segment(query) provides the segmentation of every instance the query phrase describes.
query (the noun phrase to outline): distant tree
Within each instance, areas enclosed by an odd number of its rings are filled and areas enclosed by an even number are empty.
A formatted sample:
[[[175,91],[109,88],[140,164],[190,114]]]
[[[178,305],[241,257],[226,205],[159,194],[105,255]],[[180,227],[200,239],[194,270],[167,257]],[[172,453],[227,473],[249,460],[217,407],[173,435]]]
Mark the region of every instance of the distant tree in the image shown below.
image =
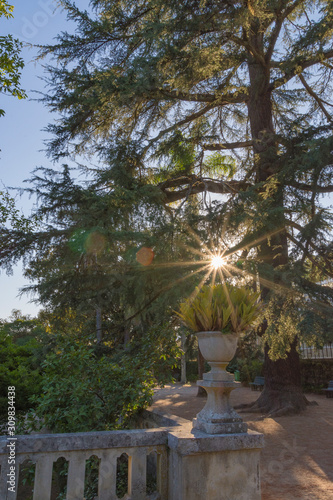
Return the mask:
[[[52,256],[52,240],[68,242],[68,210],[71,222],[76,212],[81,232],[85,213],[101,221],[108,240],[114,247],[114,270],[125,264],[119,251],[138,241],[144,244],[155,242],[164,259],[163,248],[180,248],[172,227],[182,228],[178,233],[189,244],[189,227],[194,228],[204,253],[206,243],[219,248],[224,245],[230,262],[228,272],[254,283],[259,279],[267,309],[259,334],[266,340],[265,387],[254,409],[277,414],[302,410],[307,403],[301,392],[297,344],[300,337],[322,341],[331,334],[332,290],[322,282],[333,275],[331,260],[331,213],[322,203],[322,195],[332,192],[332,139],[332,0],[176,1],[90,1],[90,11],[81,11],[69,0],[60,2],[77,25],[75,34],[62,33],[55,45],[45,47],[41,55],[53,55],[59,66],[48,68],[50,90],[44,99],[49,108],[63,114],[58,122],[48,127],[54,138],[49,142],[49,154],[55,159],[83,154],[101,158],[101,164],[89,173],[94,177],[84,194],[75,183],[68,192],[50,181],[35,178],[35,191],[50,200],[44,215],[54,214],[58,224],[31,237],[8,231],[2,239],[0,258],[3,264],[9,264],[21,255],[44,255],[44,259],[29,259],[33,277],[40,279],[39,288],[52,291],[42,269],[46,261],[62,260],[61,250],[69,253],[67,242]],[[149,304],[162,294],[149,294],[133,273],[133,288],[149,298]],[[191,208],[191,200],[198,194],[196,211]],[[172,262],[177,261],[177,251],[173,251]],[[59,217],[63,211],[63,230]],[[209,192],[217,198],[210,201]],[[142,309],[148,305],[141,299]],[[67,269],[74,274],[73,265]]]
[[[43,169],[35,172],[30,191],[38,195],[39,207],[34,215],[38,230],[15,230],[3,226],[0,253],[2,265],[8,269],[22,257],[25,261],[25,274],[34,284],[24,289],[29,292],[36,292],[38,300],[50,313],[43,312],[44,320],[49,321],[51,329],[70,332],[93,340],[96,336],[96,311],[101,310],[103,341],[113,346],[126,343],[133,335],[142,336],[154,323],[172,322],[172,310],[177,307],[177,301],[187,292],[189,283],[194,286],[193,278],[188,274],[189,264],[193,267],[193,257],[187,249],[179,248],[178,242],[184,247],[189,239],[181,225],[171,223],[162,205],[153,201],[150,191],[145,186],[138,188],[134,198],[132,189],[121,188],[113,193],[106,193],[93,183],[87,188],[74,182],[67,166],[61,173]],[[170,269],[167,265],[176,261],[179,263]],[[174,330],[170,326],[170,336],[174,337]]]
[[[23,60],[20,56],[20,54],[22,43],[11,35],[0,36],[0,93],[12,95],[21,99],[26,97],[25,91],[20,86],[21,69],[23,68],[24,64]],[[13,13],[14,7],[8,4],[7,0],[0,0],[0,18],[4,16],[6,19],[13,17]],[[4,110],[0,108],[0,116],[6,114]]]

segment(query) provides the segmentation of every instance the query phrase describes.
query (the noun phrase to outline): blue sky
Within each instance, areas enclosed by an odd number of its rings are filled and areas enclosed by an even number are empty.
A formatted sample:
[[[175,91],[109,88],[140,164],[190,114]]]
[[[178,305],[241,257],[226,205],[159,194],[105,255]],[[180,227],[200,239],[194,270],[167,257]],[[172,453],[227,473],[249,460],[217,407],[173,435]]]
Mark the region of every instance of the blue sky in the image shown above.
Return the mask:
[[[24,186],[23,180],[29,178],[32,171],[36,166],[51,166],[43,151],[43,141],[47,138],[47,134],[41,130],[54,118],[44,106],[34,100],[37,96],[33,91],[43,91],[44,83],[40,78],[43,74],[41,63],[32,62],[38,50],[25,47],[22,52],[22,56],[25,62],[25,66],[22,73],[22,86],[28,94],[28,99],[21,100],[8,96],[0,95],[1,103],[0,107],[5,110],[6,115],[0,119],[0,190],[4,186]],[[8,2],[14,6],[14,18],[10,20],[1,19],[0,34],[11,33],[25,43],[38,44],[50,43],[59,32],[69,28],[65,14],[59,9],[55,10],[57,2],[53,0],[14,0]],[[22,269],[21,265],[15,268],[13,276],[7,276],[1,269],[0,280],[0,318],[7,318],[13,309],[21,309],[24,314],[34,315],[40,310],[38,306],[29,302],[29,297],[25,296],[18,298],[19,288],[29,283],[22,276]],[[17,204],[27,215],[33,202],[26,197],[21,198],[17,197]],[[88,2],[78,0],[78,5],[83,6]]]

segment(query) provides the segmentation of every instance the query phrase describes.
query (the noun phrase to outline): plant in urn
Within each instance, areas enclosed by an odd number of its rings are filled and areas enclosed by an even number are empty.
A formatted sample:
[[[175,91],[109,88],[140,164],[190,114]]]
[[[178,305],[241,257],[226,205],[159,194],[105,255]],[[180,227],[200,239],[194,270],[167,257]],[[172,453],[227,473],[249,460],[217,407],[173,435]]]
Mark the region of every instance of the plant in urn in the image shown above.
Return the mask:
[[[259,295],[244,287],[237,287],[224,283],[216,285],[207,285],[196,291],[195,296],[184,301],[180,306],[180,310],[177,314],[185,325],[196,333],[200,350],[203,356],[211,367],[211,371],[203,375],[203,380],[199,380],[197,384],[205,389],[208,395],[206,405],[193,422],[193,427],[210,434],[223,434],[247,432],[247,426],[236,412],[230,405],[229,398],[231,391],[241,384],[234,381],[234,376],[226,371],[226,367],[235,354],[239,337],[257,318],[260,308],[258,301]]]

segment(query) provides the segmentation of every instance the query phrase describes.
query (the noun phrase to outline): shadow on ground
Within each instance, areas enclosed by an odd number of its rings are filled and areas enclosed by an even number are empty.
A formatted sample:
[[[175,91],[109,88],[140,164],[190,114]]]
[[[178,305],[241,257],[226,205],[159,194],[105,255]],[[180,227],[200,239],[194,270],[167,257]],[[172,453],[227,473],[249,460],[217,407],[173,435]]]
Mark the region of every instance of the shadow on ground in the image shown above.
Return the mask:
[[[262,453],[261,464],[262,490],[262,500],[333,500],[333,398],[310,394],[307,398],[317,402],[319,406],[310,406],[302,414],[298,415],[263,419],[258,415],[243,413],[242,417],[248,424],[250,429],[263,433],[265,437],[265,447]],[[152,407],[164,412],[182,417],[190,420],[201,410],[205,403],[205,398],[196,398],[197,388],[195,384],[174,384],[156,390]],[[232,392],[231,401],[233,405],[254,402],[261,393],[242,387]]]

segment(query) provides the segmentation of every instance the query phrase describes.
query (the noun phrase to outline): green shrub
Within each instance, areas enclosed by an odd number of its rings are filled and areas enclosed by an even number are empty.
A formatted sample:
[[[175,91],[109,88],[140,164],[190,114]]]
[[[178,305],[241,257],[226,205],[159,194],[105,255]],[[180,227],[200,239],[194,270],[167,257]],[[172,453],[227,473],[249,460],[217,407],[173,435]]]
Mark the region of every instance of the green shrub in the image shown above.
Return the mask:
[[[108,355],[99,352],[97,356],[95,346],[86,346],[71,340],[59,340],[57,349],[48,355],[43,365],[42,393],[33,398],[35,410],[30,416],[30,428],[34,429],[43,426],[54,432],[80,432],[126,428],[137,413],[151,404],[154,386],[159,382],[164,382],[171,379],[172,368],[177,351],[175,341],[171,339],[169,344],[164,342],[165,333],[161,327],[130,343],[127,347]],[[169,346],[169,352],[165,350]]]
[[[240,380],[247,383],[252,382],[256,376],[263,376],[263,368],[264,362],[258,359],[237,359],[237,365],[240,372]]]
[[[119,364],[107,356],[96,358],[91,347],[80,345],[68,341],[60,345],[57,351],[48,355],[43,367],[44,371],[42,386],[42,394],[33,398],[35,405],[35,414],[31,421],[32,429],[39,421],[39,426],[45,426],[53,432],[79,432],[96,430],[107,430],[125,427],[133,414],[140,409],[149,405],[152,395],[153,379],[144,367],[138,366],[134,359],[130,364],[126,358]]]
[[[144,335],[134,338],[127,347],[125,352],[120,352],[120,360],[125,356],[129,365],[133,358],[137,364],[145,367],[153,376],[157,384],[162,385],[173,380],[173,372],[179,363],[181,352],[180,347],[177,345],[176,336],[173,330],[171,330],[169,325],[161,325],[150,328]]]
[[[16,345],[11,337],[2,331],[0,334],[0,416],[1,420],[6,419],[8,403],[8,386],[15,386],[16,390],[15,408],[17,412],[26,412],[32,407],[30,399],[32,396],[40,394],[41,390],[41,376],[40,369],[36,365],[35,352],[38,347],[37,343],[31,340],[23,346]]]

